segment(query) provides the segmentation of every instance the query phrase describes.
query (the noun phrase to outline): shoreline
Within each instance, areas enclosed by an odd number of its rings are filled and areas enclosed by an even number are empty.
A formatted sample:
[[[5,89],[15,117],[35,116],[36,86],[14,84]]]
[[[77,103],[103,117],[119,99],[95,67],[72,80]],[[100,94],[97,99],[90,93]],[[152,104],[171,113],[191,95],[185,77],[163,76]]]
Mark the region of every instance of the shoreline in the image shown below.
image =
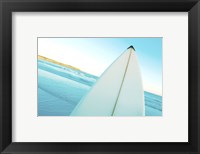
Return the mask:
[[[58,65],[70,68],[75,70],[82,71],[80,69],[70,65],[62,63],[52,59],[48,58],[44,56],[38,55],[38,59],[40,60],[44,60]]]

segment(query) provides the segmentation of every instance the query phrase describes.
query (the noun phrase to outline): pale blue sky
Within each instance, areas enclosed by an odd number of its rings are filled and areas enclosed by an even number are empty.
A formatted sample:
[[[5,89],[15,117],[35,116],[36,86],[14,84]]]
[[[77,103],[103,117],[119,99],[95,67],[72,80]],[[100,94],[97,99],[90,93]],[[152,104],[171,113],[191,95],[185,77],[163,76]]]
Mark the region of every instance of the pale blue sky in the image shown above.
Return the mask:
[[[98,76],[100,76],[109,65],[119,56],[131,45],[133,45],[136,51],[136,52],[141,70],[143,82],[144,89],[151,92],[162,95],[162,38],[38,38],[38,54],[61,62],[67,64],[77,67],[84,71],[92,74]]]

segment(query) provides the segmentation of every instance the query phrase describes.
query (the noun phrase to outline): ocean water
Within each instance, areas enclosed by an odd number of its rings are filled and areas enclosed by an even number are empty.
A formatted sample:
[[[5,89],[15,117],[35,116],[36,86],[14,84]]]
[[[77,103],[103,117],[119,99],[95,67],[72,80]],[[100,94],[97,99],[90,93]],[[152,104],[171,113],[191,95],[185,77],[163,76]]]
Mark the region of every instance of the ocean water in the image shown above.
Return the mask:
[[[85,96],[90,89],[95,83],[98,79],[96,76],[80,71],[61,66],[44,60],[38,60],[38,116],[68,116],[79,102],[83,96]],[[145,91],[144,93],[145,99],[145,116],[162,116],[162,97]]]

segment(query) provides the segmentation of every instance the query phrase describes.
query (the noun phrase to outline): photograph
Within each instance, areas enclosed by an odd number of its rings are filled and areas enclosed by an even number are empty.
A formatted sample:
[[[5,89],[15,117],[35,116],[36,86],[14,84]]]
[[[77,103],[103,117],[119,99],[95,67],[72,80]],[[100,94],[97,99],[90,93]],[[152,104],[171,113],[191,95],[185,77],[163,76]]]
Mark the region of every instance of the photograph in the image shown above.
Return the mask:
[[[162,74],[163,70],[162,53],[162,37],[37,37],[37,63],[38,89],[37,116],[102,116],[106,117],[115,116],[163,116],[162,91],[163,87]]]

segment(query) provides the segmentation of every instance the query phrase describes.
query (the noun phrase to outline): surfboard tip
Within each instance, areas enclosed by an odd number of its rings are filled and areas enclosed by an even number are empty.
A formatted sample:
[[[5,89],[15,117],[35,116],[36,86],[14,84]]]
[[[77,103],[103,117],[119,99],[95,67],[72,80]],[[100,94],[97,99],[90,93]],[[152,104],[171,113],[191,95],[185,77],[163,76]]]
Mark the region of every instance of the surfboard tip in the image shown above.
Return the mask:
[[[132,45],[127,48],[128,49],[132,48],[135,52],[135,49]]]

